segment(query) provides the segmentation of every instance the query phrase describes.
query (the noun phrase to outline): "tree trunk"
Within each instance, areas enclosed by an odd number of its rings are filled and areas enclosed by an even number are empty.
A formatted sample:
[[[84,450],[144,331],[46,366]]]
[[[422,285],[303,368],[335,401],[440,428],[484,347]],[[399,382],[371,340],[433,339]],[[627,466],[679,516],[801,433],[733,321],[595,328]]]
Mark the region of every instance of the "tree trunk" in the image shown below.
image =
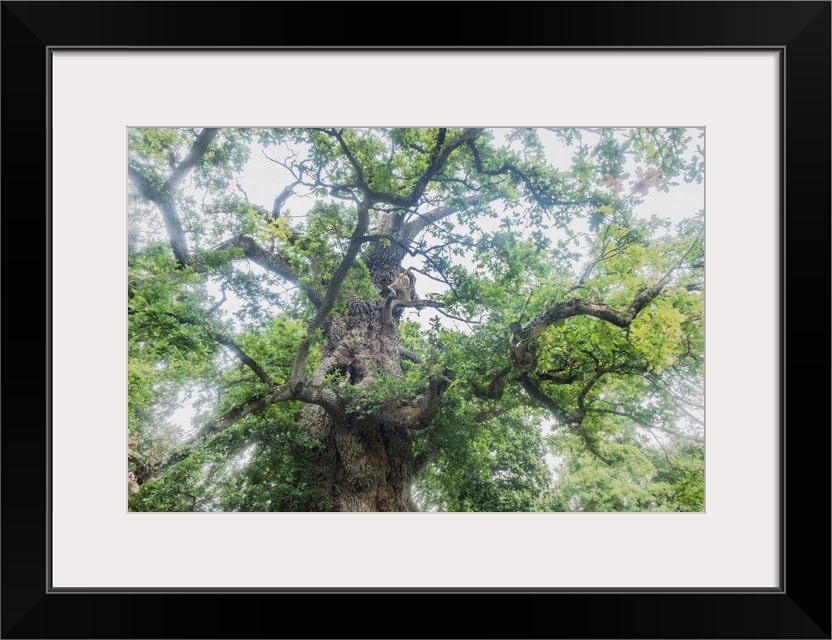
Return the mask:
[[[332,498],[333,509],[343,511],[417,511],[411,496],[411,486],[414,479],[414,458],[408,428],[395,419],[395,411],[375,411],[368,415],[361,406],[351,406],[343,423],[336,421],[319,406],[305,405],[299,417],[309,433],[323,444],[316,461],[316,486]],[[320,385],[328,375],[335,373],[343,378],[342,384],[354,386],[358,390],[367,390],[382,379],[403,379],[400,360],[398,323],[402,310],[395,307],[395,302],[408,302],[416,299],[414,278],[399,265],[404,254],[400,247],[373,242],[367,248],[362,258],[369,269],[379,300],[364,301],[350,295],[347,300],[347,313],[333,316],[325,325],[321,361],[309,381]],[[393,225],[392,217],[388,213],[377,230],[389,231]]]
[[[410,511],[417,510],[410,496],[414,465],[410,434],[404,426],[382,419],[379,414],[367,415],[361,407],[352,406],[345,421],[339,423],[318,406],[304,405],[300,417],[309,434],[321,442],[322,448],[316,458],[316,485],[333,499],[333,510],[348,511]],[[381,378],[402,379],[397,321],[385,316],[388,311],[384,302],[366,302],[354,298],[349,301],[347,314],[334,318],[325,329],[325,343],[320,363],[311,377],[311,382],[321,384],[326,376],[334,373],[344,378],[341,384],[367,390]]]

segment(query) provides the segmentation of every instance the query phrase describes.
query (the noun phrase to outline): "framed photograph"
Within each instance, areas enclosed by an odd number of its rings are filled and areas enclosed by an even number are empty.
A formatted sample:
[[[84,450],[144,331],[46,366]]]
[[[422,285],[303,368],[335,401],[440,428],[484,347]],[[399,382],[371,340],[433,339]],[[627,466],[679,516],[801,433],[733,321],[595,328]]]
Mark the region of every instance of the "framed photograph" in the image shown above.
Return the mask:
[[[830,196],[830,2],[441,4],[400,4],[438,27],[429,35],[403,21],[393,42],[372,4],[324,4],[314,27],[301,3],[2,3],[6,298],[2,637],[322,637],[436,635],[436,623],[452,612],[467,636],[830,638],[828,374]],[[365,428],[407,482],[369,487],[366,475],[327,494],[279,456],[304,446],[349,474],[373,455],[349,461],[347,444],[332,449],[274,429],[283,401],[318,407],[324,419]],[[169,382],[197,372],[217,390],[204,421],[170,450],[157,449],[141,418]],[[480,447],[449,429],[485,423],[515,456],[490,477],[518,480],[505,494],[449,476],[456,467],[437,464],[428,480],[413,484],[426,459]],[[359,300],[379,299],[378,335],[393,326],[401,349],[388,396],[370,397],[373,358],[343,336],[354,328],[342,286]],[[562,481],[547,493],[514,469],[536,443],[511,439],[540,409],[569,427],[547,469]],[[516,247],[555,241],[554,201],[579,245],[568,296],[534,298],[533,287],[557,288],[561,275]],[[629,209],[686,183],[705,216],[674,219],[672,233],[653,232],[674,206],[668,199],[638,227]],[[704,432],[683,420],[662,368],[684,369],[693,385],[704,361]],[[331,611],[314,629],[245,613],[261,603],[278,610],[301,601]],[[284,192],[260,196],[235,154],[242,149],[263,157],[263,171],[283,172]],[[291,443],[273,447],[272,478],[236,473],[263,437]],[[398,615],[376,632],[350,624],[356,611],[396,597]],[[239,327],[266,327],[246,299],[253,292],[290,318],[269,324],[269,348]],[[267,288],[256,272],[233,266],[241,255],[296,287],[301,296]],[[197,305],[190,275],[210,268],[220,275]],[[388,275],[358,250],[403,251]],[[269,421],[231,429],[267,398],[275,402]],[[439,245],[459,247],[468,278],[445,264]],[[454,207],[468,231],[450,225],[416,236]],[[484,601],[523,607],[519,616],[482,615]],[[279,507],[249,488],[284,481]],[[521,208],[529,237],[513,236],[510,201]],[[661,415],[678,430],[652,439],[650,415]],[[175,389],[168,410],[187,405],[185,422],[201,409]],[[605,475],[613,456],[646,471]],[[512,242],[499,265],[477,250]],[[186,366],[170,355],[175,340],[190,340]],[[395,458],[396,424],[408,433],[406,456]],[[661,390],[633,399],[634,377]],[[510,354],[504,369],[488,359],[491,347]],[[309,335],[297,343],[294,333],[307,309]],[[157,480],[179,462],[179,486]],[[338,304],[345,329],[324,325]],[[222,431],[228,450],[202,446]],[[455,353],[455,366],[422,348]],[[442,419],[450,425],[423,436],[424,426]],[[389,154],[389,176],[375,165],[380,153]],[[454,27],[453,10],[465,11],[465,28]],[[198,171],[207,152],[217,171]],[[477,327],[503,322],[506,335]],[[573,326],[557,340],[543,331]],[[441,419],[458,396],[466,405]],[[152,334],[153,355],[137,354]],[[409,605],[407,629],[394,624]],[[596,324],[562,324],[582,315]],[[513,259],[523,277],[505,275]],[[282,366],[289,384],[271,377]],[[597,332],[599,322],[622,331]]]

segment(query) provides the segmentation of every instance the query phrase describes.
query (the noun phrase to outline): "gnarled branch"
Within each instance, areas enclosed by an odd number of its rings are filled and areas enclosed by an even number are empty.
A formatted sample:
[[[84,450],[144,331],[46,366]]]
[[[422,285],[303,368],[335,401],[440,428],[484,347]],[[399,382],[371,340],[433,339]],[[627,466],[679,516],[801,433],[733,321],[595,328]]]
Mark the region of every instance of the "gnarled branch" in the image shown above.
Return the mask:
[[[382,407],[373,417],[379,422],[390,422],[405,428],[415,430],[424,429],[430,426],[439,409],[440,399],[453,382],[453,374],[446,370],[441,373],[433,376],[429,380],[428,385],[423,394],[415,401],[411,403]]]

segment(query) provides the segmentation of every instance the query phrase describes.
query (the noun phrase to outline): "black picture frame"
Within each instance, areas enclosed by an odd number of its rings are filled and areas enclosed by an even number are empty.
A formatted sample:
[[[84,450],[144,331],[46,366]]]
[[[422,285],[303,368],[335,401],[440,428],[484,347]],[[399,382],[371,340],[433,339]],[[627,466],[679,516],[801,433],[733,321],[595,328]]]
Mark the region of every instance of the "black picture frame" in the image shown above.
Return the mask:
[[[339,637],[830,638],[830,473],[829,352],[830,282],[830,2],[682,2],[396,3],[395,7],[379,3],[153,2],[2,2],[2,240],[4,323],[2,430],[0,436],[2,509],[0,634],[4,638]],[[456,591],[447,590],[266,592],[232,590],[112,592],[105,589],[61,593],[50,589],[47,546],[50,521],[49,396],[49,352],[49,236],[50,213],[49,90],[51,52],[63,48],[122,49],[131,47],[204,49],[219,48],[463,48],[473,50],[515,48],[777,50],[781,60],[781,221],[780,274],[781,452],[781,584],[774,590],[679,590]],[[291,616],[311,606],[320,615]]]

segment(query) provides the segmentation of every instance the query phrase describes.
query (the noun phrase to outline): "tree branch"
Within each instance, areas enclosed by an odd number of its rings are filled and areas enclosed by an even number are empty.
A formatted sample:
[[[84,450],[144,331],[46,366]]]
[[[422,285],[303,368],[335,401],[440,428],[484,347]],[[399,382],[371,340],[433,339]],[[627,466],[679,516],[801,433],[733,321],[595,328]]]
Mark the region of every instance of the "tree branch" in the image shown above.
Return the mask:
[[[679,397],[679,395],[659,383],[660,378],[654,374],[647,373],[643,377],[654,389],[667,398],[669,402],[689,420],[704,427],[704,422],[701,417],[692,413],[692,409],[701,412],[703,409],[702,403],[693,402]]]
[[[670,281],[673,272],[679,268],[701,237],[701,229],[684,254],[662,277],[656,284],[637,293],[625,311],[618,311],[605,303],[589,301],[581,298],[575,298],[552,305],[525,325],[514,331],[516,349],[521,350],[553,323],[563,319],[579,315],[589,315],[603,320],[621,328],[628,328],[637,315],[660,294]]]
[[[613,464],[598,452],[582,424],[582,418],[569,414],[552,399],[544,393],[537,383],[531,379],[528,375],[525,374],[518,379],[521,385],[532,399],[540,406],[549,411],[559,422],[580,435],[588,451],[608,466]]]
[[[560,385],[566,385],[571,384],[583,378],[583,372],[572,372],[568,373],[552,372],[539,372],[535,374],[539,380],[551,382]]]
[[[615,415],[627,418],[632,421],[648,430],[657,430],[682,439],[701,444],[704,443],[704,439],[696,436],[689,435],[668,427],[656,425],[648,422],[631,413],[619,410],[591,407],[587,409],[587,413],[597,413]]]
[[[278,275],[301,288],[306,294],[309,299],[316,307],[320,307],[324,300],[322,295],[312,286],[301,281],[300,277],[295,273],[290,264],[289,260],[275,251],[270,251],[262,247],[251,236],[241,235],[232,238],[214,247],[212,251],[221,251],[239,248],[248,259],[269,271]]]
[[[594,373],[586,383],[578,394],[576,401],[579,413],[582,417],[586,414],[586,410],[584,402],[587,395],[593,387],[607,372],[605,369],[599,369]]]
[[[416,182],[407,201],[406,208],[415,206],[433,177],[443,167],[451,153],[464,144],[471,143],[484,132],[484,128],[468,128],[457,137],[443,145],[445,138],[445,129],[440,129],[436,144],[431,151],[429,165]]]
[[[529,341],[538,337],[551,325],[560,320],[579,315],[587,315],[601,319],[620,328],[628,328],[639,312],[643,309],[655,298],[659,295],[668,282],[666,276],[658,284],[643,290],[636,294],[627,309],[623,311],[619,311],[602,302],[595,302],[580,298],[575,298],[554,304],[520,328],[516,335],[520,341]]]
[[[240,402],[205,424],[193,435],[185,441],[185,445],[195,445],[206,441],[213,436],[225,430],[237,422],[250,415],[258,413],[276,402],[273,398],[275,388],[265,393],[252,396]],[[285,386],[278,389],[283,389]]]
[[[172,194],[164,186],[161,192],[155,189],[150,181],[142,175],[133,167],[128,166],[128,176],[136,187],[140,194],[152,202],[159,208],[166,230],[171,248],[180,267],[185,267],[191,264],[191,258],[184,231],[173,203]]]
[[[265,383],[271,388],[275,388],[276,384],[263,367],[252,358],[232,339],[206,326],[199,322],[178,314],[167,312],[161,312],[165,315],[171,317],[181,324],[194,325],[205,329],[210,337],[219,344],[224,346],[231,350],[236,357],[247,366]]]
[[[228,428],[240,420],[279,402],[291,401],[295,400],[320,406],[330,414],[334,420],[344,421],[346,417],[343,400],[332,390],[300,381],[270,388],[267,392],[250,397],[227,410],[219,416],[208,422],[184,443],[190,445],[204,442],[218,433]]]
[[[271,214],[274,218],[278,218],[285,203],[294,193],[293,188],[301,184],[301,180],[295,180],[295,182],[285,187],[279,195],[274,199],[272,207]]]
[[[405,240],[413,240],[424,229],[430,225],[458,212],[463,208],[457,205],[451,206],[444,206],[433,209],[423,214],[411,212],[416,217],[405,224],[402,235]],[[478,206],[484,199],[482,195],[470,195],[467,199],[468,206]]]
[[[562,206],[575,206],[589,204],[596,202],[597,198],[593,197],[576,200],[565,200],[553,199],[543,195],[532,183],[530,179],[516,166],[509,164],[505,164],[498,169],[487,170],[483,167],[479,151],[472,140],[468,144],[474,159],[476,169],[479,174],[493,176],[511,174],[520,179],[525,185],[534,200],[543,207]]]
[[[478,423],[483,423],[495,417],[498,417],[508,411],[508,409],[501,407],[496,407],[496,406],[485,410],[478,413],[473,416],[474,421]]]
[[[418,300],[406,300],[394,299],[391,306],[392,308],[403,307],[420,309],[427,308],[439,308],[444,307],[444,303],[437,301],[416,299]]]
[[[140,194],[155,204],[157,204],[160,198],[159,194],[148,179],[141,174],[136,168],[128,165],[128,177],[137,189]]]
[[[416,181],[410,193],[406,195],[376,191],[372,190],[366,180],[362,168],[343,138],[342,131],[331,129],[315,129],[337,140],[342,151],[350,164],[356,172],[357,184],[348,186],[359,188],[364,195],[364,203],[368,208],[377,203],[385,203],[404,209],[410,209],[416,205],[433,177],[441,170],[451,153],[461,146],[475,139],[485,130],[481,128],[470,128],[465,130],[458,136],[447,143],[443,132],[438,135],[436,143],[431,151],[428,166],[422,174]]]
[[[160,210],[174,255],[181,268],[191,265],[191,257],[188,247],[186,237],[174,204],[174,192],[188,174],[202,157],[210,143],[217,134],[218,129],[203,129],[186,157],[174,170],[172,175],[162,186],[161,191],[155,190],[150,181],[143,177],[134,167],[128,167],[128,176],[142,195],[152,201]]]
[[[342,133],[334,130],[324,132],[334,137],[335,137],[348,160],[356,172],[359,187],[364,193],[366,198],[371,192],[370,188],[365,180],[362,167],[346,144],[343,138]]]
[[[426,389],[422,396],[412,403],[401,405],[382,407],[374,417],[379,422],[391,422],[407,429],[416,430],[424,429],[430,426],[438,412],[441,397],[454,381],[451,372],[445,370],[440,374],[431,376]]]
[[[399,346],[398,350],[401,357],[417,364],[422,364],[424,361],[411,351],[405,347]]]
[[[682,256],[665,274],[660,282],[664,282],[669,280],[672,274],[676,269],[680,268],[682,264],[687,257],[696,245],[700,238],[704,230],[705,229],[700,229],[686,251]]]
[[[176,190],[181,183],[204,155],[208,147],[216,136],[219,130],[218,128],[204,128],[197,137],[192,147],[189,152],[179,165],[175,168],[171,176],[164,186],[166,192],[171,193]]]
[[[430,462],[438,458],[441,452],[440,448],[432,448],[421,452],[414,457],[413,472],[413,477],[418,478],[423,472]]]
[[[350,244],[344,257],[332,277],[316,314],[307,329],[307,336],[301,343],[298,349],[290,380],[295,383],[304,379],[305,375],[305,368],[314,336],[334,306],[344,279],[359,253],[369,224],[369,212],[366,206],[359,204],[357,211],[358,222],[350,238]]]
[[[212,332],[212,337],[215,341],[231,350],[237,358],[250,368],[263,382],[267,384],[270,388],[276,386],[275,382],[263,368],[260,364],[255,361],[249,356],[244,351],[238,344],[231,339],[217,332]]]
[[[255,204],[245,201],[245,205],[259,214],[266,220],[283,220],[285,227],[290,234],[286,241],[292,246],[305,237],[305,236],[287,223],[280,215],[275,213],[260,205]],[[209,206],[204,209],[206,213],[214,214],[223,213],[222,208],[217,206]]]
[[[484,399],[491,399],[498,400],[502,397],[506,384],[509,373],[511,373],[511,367],[506,367],[495,375],[487,386],[484,384],[478,384],[472,383],[472,393],[477,397]]]

